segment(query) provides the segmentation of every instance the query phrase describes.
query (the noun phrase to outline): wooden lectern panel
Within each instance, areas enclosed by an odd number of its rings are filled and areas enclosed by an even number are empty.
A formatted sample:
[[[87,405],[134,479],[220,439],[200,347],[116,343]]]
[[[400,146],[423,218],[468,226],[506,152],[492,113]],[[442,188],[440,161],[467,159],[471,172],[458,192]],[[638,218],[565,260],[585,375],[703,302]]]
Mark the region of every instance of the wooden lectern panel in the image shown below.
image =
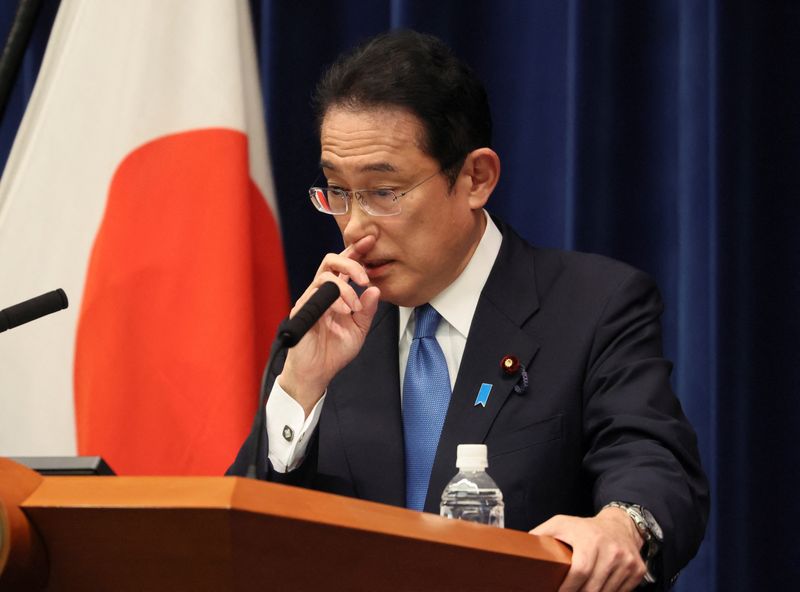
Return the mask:
[[[232,477],[209,478],[199,477],[47,477],[21,505],[46,542],[50,566],[49,591],[94,590],[215,590],[406,590],[415,591],[556,590],[568,570],[571,555],[566,547],[553,539],[463,522],[379,504],[297,488]]]
[[[43,543],[34,528],[18,506],[42,483],[42,477],[30,469],[6,459],[0,457],[0,590],[38,590],[45,584],[48,567]]]

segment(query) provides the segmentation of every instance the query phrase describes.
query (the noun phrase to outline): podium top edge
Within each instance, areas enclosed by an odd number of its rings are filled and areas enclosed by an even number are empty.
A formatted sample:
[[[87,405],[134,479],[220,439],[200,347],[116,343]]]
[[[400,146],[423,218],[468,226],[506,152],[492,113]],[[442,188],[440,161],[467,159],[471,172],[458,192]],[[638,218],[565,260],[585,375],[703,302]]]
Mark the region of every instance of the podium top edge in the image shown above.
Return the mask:
[[[484,550],[561,564],[569,564],[572,556],[566,546],[548,537],[536,537],[523,532],[446,519],[439,516],[373,502],[284,485],[236,477],[59,477],[44,477],[42,483],[21,505],[25,512],[34,514],[57,509],[117,511],[124,510],[212,510],[244,512],[280,519],[310,522],[323,526],[371,532],[394,537],[420,539],[432,543]]]

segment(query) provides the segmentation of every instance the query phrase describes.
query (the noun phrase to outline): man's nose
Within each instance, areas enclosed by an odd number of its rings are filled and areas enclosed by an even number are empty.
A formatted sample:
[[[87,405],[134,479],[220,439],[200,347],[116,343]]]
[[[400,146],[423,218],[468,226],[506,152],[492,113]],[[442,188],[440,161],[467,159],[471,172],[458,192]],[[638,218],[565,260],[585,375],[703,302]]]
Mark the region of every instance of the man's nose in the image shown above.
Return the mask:
[[[374,222],[374,218],[365,212],[356,198],[353,196],[350,201],[348,214],[340,217],[340,228],[345,244],[351,244],[370,234],[375,234]]]

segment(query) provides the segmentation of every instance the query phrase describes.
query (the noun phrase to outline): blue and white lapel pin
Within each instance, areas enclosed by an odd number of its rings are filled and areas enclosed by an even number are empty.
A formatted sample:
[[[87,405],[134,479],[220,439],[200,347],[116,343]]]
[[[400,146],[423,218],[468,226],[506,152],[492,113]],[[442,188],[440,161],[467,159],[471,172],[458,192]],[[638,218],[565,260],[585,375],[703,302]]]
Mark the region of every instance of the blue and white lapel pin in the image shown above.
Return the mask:
[[[524,366],[520,364],[519,359],[513,355],[506,355],[501,360],[500,367],[503,373],[509,376],[514,376],[520,373],[520,379],[513,389],[517,394],[522,394],[528,389],[529,383],[528,375]],[[479,406],[486,407],[493,385],[489,383],[482,383],[480,387],[473,406]]]
[[[482,383],[475,401],[474,406],[482,405],[485,409],[489,396],[492,389],[493,385],[486,383]]]

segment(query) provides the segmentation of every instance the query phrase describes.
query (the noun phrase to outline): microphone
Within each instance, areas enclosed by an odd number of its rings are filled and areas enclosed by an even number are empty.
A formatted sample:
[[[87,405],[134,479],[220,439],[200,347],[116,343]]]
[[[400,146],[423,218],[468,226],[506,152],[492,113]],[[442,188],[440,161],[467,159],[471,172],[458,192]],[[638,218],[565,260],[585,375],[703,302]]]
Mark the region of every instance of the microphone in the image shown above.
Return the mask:
[[[340,290],[334,282],[328,281],[321,285],[318,289],[301,308],[295,316],[284,321],[278,328],[278,337],[288,349],[295,346],[305,334],[319,319],[340,295]]]
[[[68,308],[68,299],[63,289],[59,289],[40,295],[2,310],[0,310],[0,332],[10,329],[63,309]]]
[[[256,479],[258,474],[256,469],[265,430],[265,406],[268,380],[279,352],[294,347],[340,295],[340,291],[337,285],[333,282],[328,281],[321,285],[318,289],[301,308],[294,317],[284,320],[278,328],[278,334],[272,345],[270,355],[262,377],[257,414],[257,433],[256,444],[251,461],[246,473],[246,477]]]

